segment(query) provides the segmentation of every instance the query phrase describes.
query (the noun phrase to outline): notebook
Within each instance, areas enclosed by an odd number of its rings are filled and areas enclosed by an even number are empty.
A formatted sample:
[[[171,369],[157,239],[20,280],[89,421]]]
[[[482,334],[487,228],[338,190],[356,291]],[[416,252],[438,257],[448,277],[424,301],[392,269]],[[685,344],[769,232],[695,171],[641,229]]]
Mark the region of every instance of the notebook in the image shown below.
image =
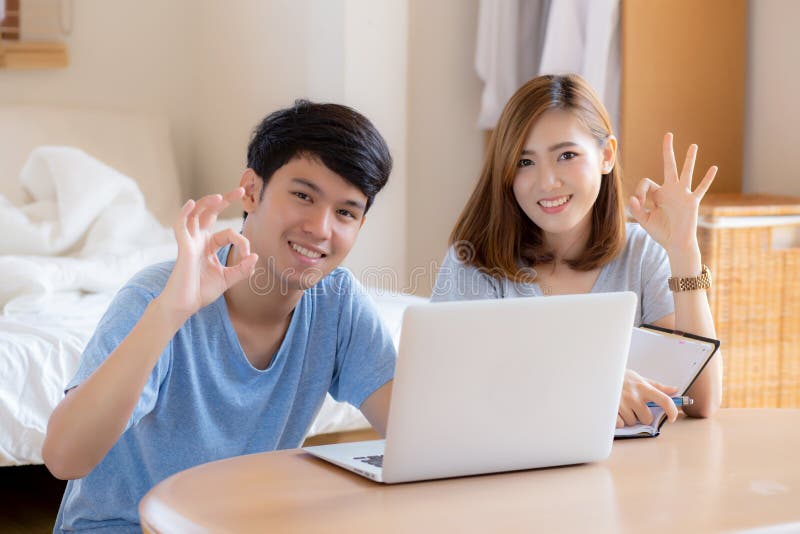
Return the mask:
[[[304,450],[327,461],[378,482],[392,483],[565,465],[603,460],[610,454],[637,298],[633,292],[609,293],[419,304],[405,309],[385,440],[308,447]]]
[[[680,332],[646,324],[633,329],[627,367],[635,371],[644,377],[678,388],[677,396],[684,395],[718,349],[721,342],[717,340]],[[651,407],[654,417],[652,425],[638,424],[615,430],[615,438],[656,437],[668,416],[661,407]]]

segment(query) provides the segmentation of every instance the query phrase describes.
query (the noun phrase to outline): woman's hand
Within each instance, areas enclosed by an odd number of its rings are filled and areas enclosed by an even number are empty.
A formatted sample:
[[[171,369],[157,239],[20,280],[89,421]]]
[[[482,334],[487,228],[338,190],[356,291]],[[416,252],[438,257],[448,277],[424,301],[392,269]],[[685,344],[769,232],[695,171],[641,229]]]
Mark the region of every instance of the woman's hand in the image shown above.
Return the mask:
[[[222,195],[209,195],[197,201],[189,200],[183,207],[173,227],[178,246],[178,255],[175,265],[164,289],[158,298],[175,319],[181,324],[200,309],[215,300],[230,287],[249,276],[256,266],[257,254],[251,254],[249,241],[242,235],[229,228],[213,234],[211,229],[220,212],[232,202],[242,197],[245,192],[241,187]],[[242,260],[237,265],[225,266],[221,264],[216,254],[217,250],[230,243],[240,248]]]
[[[663,139],[664,183],[660,186],[648,178],[642,179],[636,187],[635,196],[631,196],[629,205],[631,213],[636,220],[668,253],[695,249],[697,245],[697,228],[698,210],[700,202],[712,184],[718,168],[714,166],[710,167],[705,176],[695,190],[692,192],[692,178],[698,147],[694,144],[689,147],[682,171],[679,176],[673,148],[673,134],[667,133]]]
[[[652,401],[659,405],[665,412],[672,423],[677,417],[679,411],[670,397],[678,392],[676,387],[667,386],[641,376],[631,369],[627,369],[625,373],[616,426],[620,428],[640,423],[649,424],[653,423],[653,415],[646,403]]]

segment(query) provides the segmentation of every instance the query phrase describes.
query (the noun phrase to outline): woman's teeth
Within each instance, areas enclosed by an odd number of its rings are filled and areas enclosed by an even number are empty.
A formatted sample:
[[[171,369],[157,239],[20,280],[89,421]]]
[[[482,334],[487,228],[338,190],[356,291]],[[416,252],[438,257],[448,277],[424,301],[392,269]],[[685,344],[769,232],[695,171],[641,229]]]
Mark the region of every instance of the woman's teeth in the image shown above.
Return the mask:
[[[539,200],[539,204],[547,208],[551,208],[560,206],[567,202],[571,197],[568,195],[559,198],[555,200]]]

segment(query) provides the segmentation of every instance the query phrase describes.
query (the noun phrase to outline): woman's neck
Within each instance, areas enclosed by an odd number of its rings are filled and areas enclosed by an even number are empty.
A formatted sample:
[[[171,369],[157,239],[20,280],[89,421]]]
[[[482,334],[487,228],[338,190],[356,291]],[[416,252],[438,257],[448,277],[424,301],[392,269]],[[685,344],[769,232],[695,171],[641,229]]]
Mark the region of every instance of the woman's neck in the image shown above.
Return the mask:
[[[588,244],[589,234],[589,225],[582,225],[566,232],[556,234],[548,233],[544,233],[544,242],[548,249],[552,251],[555,266],[578,257],[585,251]]]

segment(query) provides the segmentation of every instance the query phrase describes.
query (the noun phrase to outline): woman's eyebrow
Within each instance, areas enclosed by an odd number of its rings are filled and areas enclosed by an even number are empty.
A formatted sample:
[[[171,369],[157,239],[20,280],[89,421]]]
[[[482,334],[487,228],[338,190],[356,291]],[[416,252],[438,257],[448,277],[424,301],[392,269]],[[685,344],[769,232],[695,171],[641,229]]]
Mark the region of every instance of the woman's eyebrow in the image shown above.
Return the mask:
[[[565,141],[556,144],[549,147],[548,151],[552,152],[567,147],[571,147],[578,146],[577,143],[570,141]],[[521,155],[532,155],[536,153],[533,149],[523,149]]]

